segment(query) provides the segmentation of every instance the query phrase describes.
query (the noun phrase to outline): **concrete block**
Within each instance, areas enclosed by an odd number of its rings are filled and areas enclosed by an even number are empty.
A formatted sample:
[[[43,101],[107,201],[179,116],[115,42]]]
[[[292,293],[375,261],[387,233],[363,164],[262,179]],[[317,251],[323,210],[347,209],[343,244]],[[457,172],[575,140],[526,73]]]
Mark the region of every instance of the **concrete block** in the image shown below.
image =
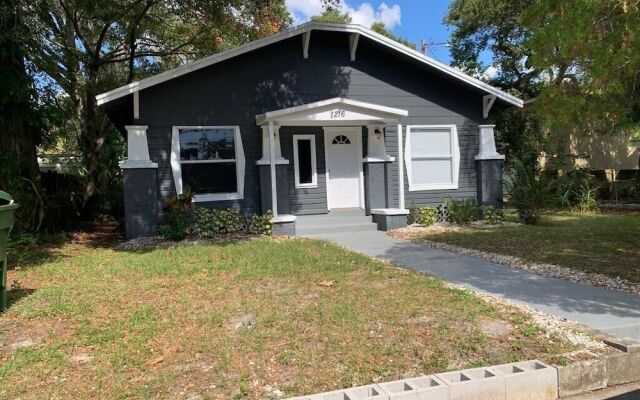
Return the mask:
[[[505,400],[505,393],[506,389],[504,377],[497,371],[491,368],[477,368],[468,370],[438,374],[435,376],[445,382],[450,387],[450,400]]]
[[[607,361],[605,358],[598,358],[595,354],[593,359],[582,361],[575,361],[570,365],[557,367],[558,373],[558,381],[559,397],[565,397],[580,394],[589,391],[605,388],[608,384]]]
[[[370,385],[362,386],[345,390],[349,400],[389,400],[389,396],[376,384]]]
[[[408,379],[407,382],[412,386],[416,388],[417,396],[418,400],[450,400],[450,390],[447,384],[435,376],[425,376],[416,378]]]
[[[399,381],[386,382],[379,385],[384,392],[389,398],[391,400],[418,400],[418,395],[415,387],[407,382],[409,380],[397,380]]]
[[[640,352],[635,352],[633,353],[618,353],[609,355],[606,359],[608,378],[608,385],[611,386],[629,383],[637,381],[640,381]]]
[[[603,339],[604,343],[621,351],[628,353],[633,353],[640,352],[640,340],[629,338],[610,338],[608,339]]]
[[[558,398],[558,377],[556,368],[548,366],[537,360],[533,360],[496,366],[494,368],[504,376],[506,395],[506,400],[554,400]]]

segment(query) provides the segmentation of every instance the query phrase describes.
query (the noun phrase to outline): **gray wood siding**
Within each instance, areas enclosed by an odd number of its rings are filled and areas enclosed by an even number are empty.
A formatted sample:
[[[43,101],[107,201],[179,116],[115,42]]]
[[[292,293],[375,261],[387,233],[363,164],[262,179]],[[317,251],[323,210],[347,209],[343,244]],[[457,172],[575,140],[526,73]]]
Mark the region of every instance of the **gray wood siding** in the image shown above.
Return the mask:
[[[363,38],[359,42],[356,62],[351,62],[349,58],[348,34],[314,31],[311,35],[309,59],[302,59],[301,37],[295,37],[146,89],[140,93],[140,124],[149,126],[148,135],[151,159],[159,164],[159,203],[164,197],[176,195],[170,166],[171,128],[176,125],[240,125],[246,160],[244,200],[210,203],[211,207],[234,207],[248,213],[260,210],[258,171],[255,163],[261,156],[261,133],[255,122],[255,114],[339,96],[408,110],[410,115],[402,120],[401,124],[457,124],[461,149],[460,190],[456,191],[435,191],[409,192],[406,182],[406,206],[437,202],[444,198],[476,196],[476,188],[473,156],[477,153],[478,139],[477,126],[481,121],[481,92],[429,70],[408,58]],[[324,170],[323,139],[316,140],[319,180],[319,190],[293,191],[293,165],[290,140],[283,135],[282,154],[291,161],[289,198],[293,213],[326,212],[326,189],[323,200]],[[387,146],[391,155],[396,156],[396,130],[394,126],[387,128]],[[397,161],[390,176],[393,202],[397,206],[398,186],[393,178],[397,176]]]
[[[326,169],[324,143],[324,134],[321,127],[282,127],[280,131],[280,136],[282,156],[290,161],[288,168],[288,195],[290,211],[295,215],[327,213]],[[294,162],[293,147],[293,135],[297,134],[312,134],[315,136],[317,181],[318,184],[316,188],[295,188]]]

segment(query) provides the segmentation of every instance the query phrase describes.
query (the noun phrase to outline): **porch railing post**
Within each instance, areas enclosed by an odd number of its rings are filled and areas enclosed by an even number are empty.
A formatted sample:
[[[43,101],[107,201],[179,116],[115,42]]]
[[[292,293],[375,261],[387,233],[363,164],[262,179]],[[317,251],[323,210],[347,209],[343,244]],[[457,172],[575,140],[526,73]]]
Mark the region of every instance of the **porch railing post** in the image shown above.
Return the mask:
[[[398,134],[398,141],[397,139],[398,147],[398,177],[399,199],[399,208],[404,210],[405,206],[404,181],[404,163],[403,140],[403,131],[402,124],[398,124],[397,128]]]
[[[273,121],[269,121],[269,148],[270,181],[271,187],[272,209],[273,214],[274,218],[278,218],[277,197],[276,169],[275,151],[274,148],[274,125]]]

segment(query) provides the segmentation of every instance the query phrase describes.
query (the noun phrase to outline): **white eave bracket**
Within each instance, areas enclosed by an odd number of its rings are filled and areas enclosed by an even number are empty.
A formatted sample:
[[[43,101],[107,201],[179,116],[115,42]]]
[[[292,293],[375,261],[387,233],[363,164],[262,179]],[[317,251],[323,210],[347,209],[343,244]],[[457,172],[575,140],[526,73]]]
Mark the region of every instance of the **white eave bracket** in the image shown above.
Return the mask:
[[[309,53],[309,48],[311,32],[310,30],[305,32],[302,35],[303,55],[303,59],[308,59]]]
[[[359,33],[352,33],[349,35],[350,53],[350,59],[352,62],[356,60],[356,53],[359,39],[360,35]]]
[[[483,118],[488,118],[489,114],[490,111],[496,99],[496,95],[484,95],[483,98],[482,102],[483,106]]]

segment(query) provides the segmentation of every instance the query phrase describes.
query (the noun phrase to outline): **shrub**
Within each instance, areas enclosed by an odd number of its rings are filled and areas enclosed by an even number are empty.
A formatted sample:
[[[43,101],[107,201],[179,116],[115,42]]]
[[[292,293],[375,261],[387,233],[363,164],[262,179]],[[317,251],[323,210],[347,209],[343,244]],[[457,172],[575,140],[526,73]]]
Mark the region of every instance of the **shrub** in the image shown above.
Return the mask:
[[[194,229],[194,233],[200,237],[205,239],[209,239],[222,234],[236,233],[242,231],[245,226],[243,217],[238,211],[231,209],[226,209],[222,210],[199,207],[194,212],[195,222]]]
[[[550,182],[539,175],[536,168],[526,167],[522,162],[517,162],[511,173],[511,180],[505,185],[510,197],[510,203],[516,210],[521,221],[526,224],[537,224],[540,216],[544,209],[550,205],[552,201],[552,194],[553,182]]]
[[[170,240],[178,241],[186,238],[188,234],[188,227],[186,214],[192,207],[192,196],[191,191],[187,188],[185,188],[184,192],[176,197],[172,197],[165,199],[164,209],[168,212],[168,226],[160,230],[161,235]]]
[[[424,207],[413,207],[409,209],[408,223],[411,224],[415,223],[420,225],[429,226],[435,224],[437,219],[436,214],[436,209],[432,207],[426,206]]]
[[[186,220],[184,213],[175,209],[171,209],[173,210],[169,210],[168,219],[169,225],[166,227],[160,230],[160,234],[167,239],[175,241],[179,241],[185,239],[188,234],[188,228]]]
[[[472,198],[466,198],[464,199],[452,199],[448,200],[447,204],[449,211],[449,221],[459,224],[465,224],[479,219],[480,211],[476,199]]]
[[[273,212],[269,211],[263,215],[257,214],[253,214],[248,218],[247,223],[247,228],[249,233],[261,235],[272,235],[274,223],[273,222]]]
[[[557,201],[561,207],[565,207],[582,212],[593,212],[597,207],[596,195],[598,190],[594,182],[595,178],[585,170],[576,170],[556,179],[556,192],[558,197]]]
[[[503,223],[504,219],[504,214],[502,209],[498,209],[491,205],[487,205],[482,207],[482,211],[483,219],[487,224],[494,225],[498,225]]]

